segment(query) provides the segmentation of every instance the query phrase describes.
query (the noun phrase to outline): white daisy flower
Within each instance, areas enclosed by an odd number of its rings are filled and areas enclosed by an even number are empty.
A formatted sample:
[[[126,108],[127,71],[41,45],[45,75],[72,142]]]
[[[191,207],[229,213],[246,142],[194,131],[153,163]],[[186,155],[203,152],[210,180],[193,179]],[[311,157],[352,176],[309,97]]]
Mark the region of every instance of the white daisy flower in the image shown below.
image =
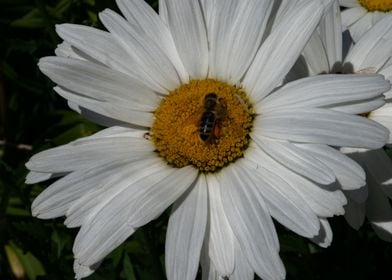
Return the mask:
[[[341,6],[348,7],[342,13],[342,23],[345,29],[348,28],[353,39],[356,42],[370,29],[380,20],[385,17],[392,14],[392,0],[339,0]]]
[[[333,235],[325,218],[344,213],[345,197],[334,183],[337,177],[356,183],[354,189],[365,183],[364,171],[353,161],[328,145],[376,149],[382,147],[388,138],[388,131],[382,126],[355,113],[371,111],[374,105],[369,100],[382,99],[382,93],[390,89],[390,84],[379,74],[362,75],[360,79],[353,75],[327,75],[299,80],[281,87],[284,77],[297,59],[324,13],[324,5],[319,1],[303,1],[288,11],[280,21],[272,25],[270,15],[277,2],[257,0],[238,1],[232,0],[199,1],[189,0],[160,0],[159,15],[141,0],[117,0],[125,19],[109,9],[101,13],[100,18],[109,32],[83,26],[68,24],[57,26],[57,32],[64,41],[56,51],[57,56],[42,58],[39,63],[40,70],[57,84],[55,91],[68,100],[71,107],[97,122],[113,126],[93,135],[34,155],[26,165],[30,170],[26,182],[33,183],[62,176],[38,196],[32,204],[33,215],[45,219],[66,216],[65,224],[69,227],[81,227],[74,244],[76,279],[86,277],[96,269],[104,257],[142,226],[158,216],[173,203],[166,238],[166,271],[168,279],[194,279],[201,261],[204,278],[252,279],[255,273],[264,279],[285,279],[285,270],[279,255],[279,244],[272,218],[298,234],[327,244]],[[354,115],[344,107],[349,103],[356,110]]]
[[[366,172],[366,186],[358,190],[347,192],[348,203],[345,207],[345,217],[350,226],[358,230],[363,224],[366,216],[379,238],[391,242],[392,240],[392,209],[389,198],[392,198],[392,162],[386,153],[381,149],[369,151],[365,150],[344,149],[346,153],[360,164]]]
[[[324,73],[378,73],[383,74],[388,81],[392,83],[392,14],[386,16],[376,24],[355,44],[349,50],[347,54],[343,59],[343,49],[342,30],[338,6],[336,2],[321,24],[319,29],[312,37],[303,54],[307,65],[305,73],[300,67],[296,67],[296,75],[303,76]],[[358,190],[346,191],[348,202],[345,215],[347,221],[354,228],[358,230],[363,223],[366,215],[375,230],[381,239],[392,241],[392,209],[387,197],[392,198],[392,188],[391,184],[392,176],[392,164],[387,154],[381,149],[372,151],[360,149],[344,148],[344,152],[361,164],[366,172],[366,178],[367,185]],[[384,101],[380,99],[369,100],[375,107],[365,114],[368,118],[386,126],[390,132],[392,131],[392,91],[385,92],[386,102],[383,106],[379,107]],[[392,143],[391,132],[387,144]],[[350,182],[340,182],[343,186]],[[357,75],[360,80],[362,75]]]

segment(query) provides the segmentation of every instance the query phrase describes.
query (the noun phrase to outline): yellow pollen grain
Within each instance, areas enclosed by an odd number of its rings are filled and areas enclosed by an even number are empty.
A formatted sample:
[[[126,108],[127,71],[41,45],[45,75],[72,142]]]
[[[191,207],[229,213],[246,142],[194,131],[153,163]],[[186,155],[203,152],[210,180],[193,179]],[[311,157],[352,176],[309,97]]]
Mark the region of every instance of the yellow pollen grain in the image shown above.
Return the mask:
[[[244,151],[248,146],[250,133],[254,116],[252,107],[242,89],[214,79],[193,80],[169,93],[163,100],[154,113],[155,118],[151,130],[152,139],[159,154],[170,164],[176,167],[183,167],[187,165],[191,165],[203,172],[213,172],[218,170],[242,156]],[[209,93],[215,93],[221,101],[226,104],[226,115],[219,118],[215,125],[219,125],[219,135],[208,141],[201,140],[199,133],[200,120],[204,110],[204,98]]]
[[[371,12],[379,11],[380,12],[388,12],[392,11],[392,0],[358,0],[361,6],[362,6],[366,9]]]

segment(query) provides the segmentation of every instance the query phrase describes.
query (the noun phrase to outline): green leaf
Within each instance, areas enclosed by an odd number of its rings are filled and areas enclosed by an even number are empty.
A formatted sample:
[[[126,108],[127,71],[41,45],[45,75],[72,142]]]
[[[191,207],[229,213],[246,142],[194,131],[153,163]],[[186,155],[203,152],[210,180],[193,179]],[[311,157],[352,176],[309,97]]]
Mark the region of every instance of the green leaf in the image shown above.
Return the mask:
[[[41,12],[36,8],[34,8],[24,16],[21,18],[13,21],[11,24],[12,27],[27,28],[35,29],[36,28],[44,28],[46,25],[45,19],[42,16]]]
[[[30,280],[34,280],[39,276],[43,276],[46,274],[44,269],[40,261],[33,255],[29,252],[25,253],[16,245],[12,242],[10,242],[6,247],[8,251],[8,252],[12,252],[23,268],[25,272]]]
[[[67,242],[67,237],[66,239],[63,235],[62,237],[57,230],[54,230],[51,237],[52,241],[56,244],[57,250],[56,254],[58,258],[60,258],[64,248]]]
[[[8,207],[6,211],[6,214],[12,216],[27,217],[31,217],[31,213],[25,209],[14,207]]]
[[[13,247],[9,245],[5,245],[4,249],[8,260],[9,265],[13,274],[17,279],[21,279],[25,278],[25,271]]]
[[[75,125],[85,121],[80,115],[73,111],[61,110],[59,110],[52,115],[56,116],[60,116],[62,118],[56,124],[56,126],[64,126]]]
[[[134,270],[132,264],[128,255],[126,253],[123,260],[123,274],[125,278],[125,279],[130,280],[136,280],[136,278]]]
[[[84,0],[83,2],[91,6],[95,6],[95,0]]]
[[[31,215],[30,211],[26,209],[24,205],[23,206],[23,201],[18,197],[11,197],[8,202],[8,206],[6,210],[6,214],[12,216],[26,217],[30,217]]]
[[[309,255],[309,251],[308,242],[302,238],[296,236],[290,235],[281,235],[280,238],[281,252],[291,252],[300,253],[305,255]]]
[[[120,246],[114,250],[110,255],[112,259],[113,266],[116,267],[118,266],[122,258],[122,257],[124,250],[124,246]]]
[[[93,25],[96,25],[98,22],[98,17],[96,13],[92,11],[87,11],[87,12],[89,19]]]
[[[72,2],[73,1],[67,0],[61,0],[56,6],[54,9],[49,9],[50,14],[56,17],[57,18],[61,18],[62,15],[67,11],[68,11],[71,6]]]
[[[86,123],[80,123],[63,132],[63,133],[53,139],[53,143],[57,145],[61,145],[69,142],[78,138],[88,136],[92,134],[92,133],[96,131],[96,127],[94,124]]]
[[[146,252],[145,250],[138,240],[134,238],[128,240],[124,245],[127,252],[134,254],[145,254]]]

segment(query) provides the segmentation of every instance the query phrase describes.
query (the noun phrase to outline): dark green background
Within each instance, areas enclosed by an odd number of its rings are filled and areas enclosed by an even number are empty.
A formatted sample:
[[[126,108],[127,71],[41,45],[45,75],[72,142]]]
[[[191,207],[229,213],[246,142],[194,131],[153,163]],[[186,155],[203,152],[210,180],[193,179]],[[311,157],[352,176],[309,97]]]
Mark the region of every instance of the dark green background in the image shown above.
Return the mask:
[[[69,22],[94,26],[102,28],[97,19],[97,13],[105,8],[117,9],[114,2],[109,0],[53,0],[49,1],[37,0],[0,0],[0,279],[73,279],[72,262],[72,242],[78,230],[65,228],[62,224],[63,219],[49,220],[40,220],[31,217],[30,206],[32,201],[47,184],[25,185],[24,178],[27,172],[24,165],[30,156],[39,151],[63,144],[80,137],[89,135],[100,129],[67,108],[65,101],[52,92],[53,84],[40,73],[36,65],[40,57],[53,55],[55,47],[60,41],[54,30],[54,25],[58,23]],[[391,279],[392,245],[378,239],[367,223],[358,233],[348,227],[343,218],[339,217],[331,220],[334,232],[334,243],[328,250],[320,248],[277,225],[281,246],[281,254],[287,269],[287,279]],[[164,213],[159,219],[138,230],[129,240],[107,257],[97,272],[87,279],[164,279],[164,242],[168,213]],[[11,268],[10,262],[25,275],[17,278]],[[148,1],[156,9],[158,1]]]

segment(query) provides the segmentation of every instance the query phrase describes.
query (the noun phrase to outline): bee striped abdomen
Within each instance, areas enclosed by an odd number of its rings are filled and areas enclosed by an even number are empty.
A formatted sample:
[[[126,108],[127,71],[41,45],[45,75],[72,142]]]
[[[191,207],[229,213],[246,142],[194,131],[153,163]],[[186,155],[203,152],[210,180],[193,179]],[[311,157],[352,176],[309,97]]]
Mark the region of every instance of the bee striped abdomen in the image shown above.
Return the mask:
[[[220,123],[222,119],[226,116],[227,112],[226,108],[226,104],[223,99],[218,97],[216,93],[211,92],[206,95],[204,99],[204,111],[201,116],[199,123],[199,136],[201,140],[205,142],[210,143],[216,142],[219,137],[220,133]]]
[[[214,113],[210,111],[205,111],[202,115],[201,120],[200,118],[199,133],[200,137],[203,141],[207,141],[212,135],[216,119],[216,117]]]

